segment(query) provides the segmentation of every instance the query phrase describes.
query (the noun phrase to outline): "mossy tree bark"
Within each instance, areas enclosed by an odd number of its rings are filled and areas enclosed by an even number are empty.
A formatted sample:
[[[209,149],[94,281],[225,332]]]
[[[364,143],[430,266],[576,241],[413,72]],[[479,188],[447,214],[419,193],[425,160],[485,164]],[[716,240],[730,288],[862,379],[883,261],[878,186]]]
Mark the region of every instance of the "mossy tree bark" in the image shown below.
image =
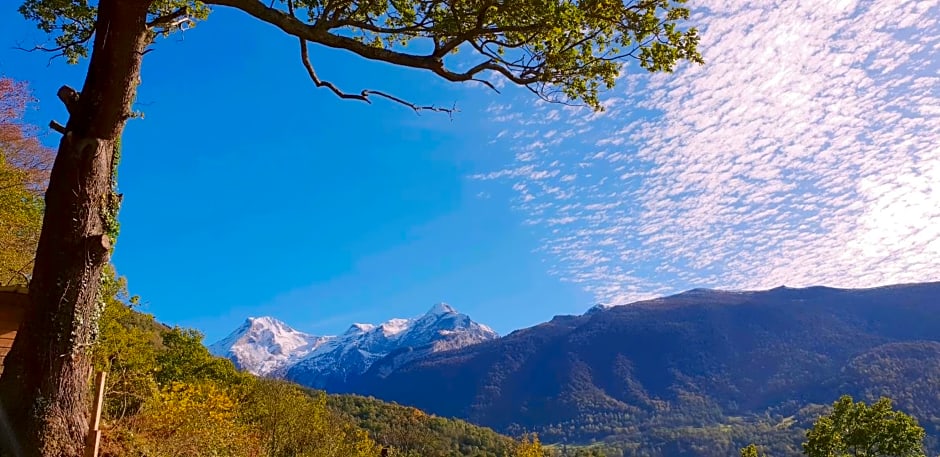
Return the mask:
[[[69,110],[69,119],[56,156],[45,198],[45,214],[29,291],[31,303],[8,357],[0,384],[0,403],[5,413],[8,431],[1,435],[6,454],[21,457],[57,457],[82,455],[88,418],[88,397],[91,366],[87,354],[95,340],[99,282],[102,271],[109,259],[117,200],[113,185],[116,150],[131,109],[139,81],[142,55],[154,36],[147,26],[147,12],[152,0],[100,0],[92,53],[85,82],[80,94],[64,86],[58,94]]]

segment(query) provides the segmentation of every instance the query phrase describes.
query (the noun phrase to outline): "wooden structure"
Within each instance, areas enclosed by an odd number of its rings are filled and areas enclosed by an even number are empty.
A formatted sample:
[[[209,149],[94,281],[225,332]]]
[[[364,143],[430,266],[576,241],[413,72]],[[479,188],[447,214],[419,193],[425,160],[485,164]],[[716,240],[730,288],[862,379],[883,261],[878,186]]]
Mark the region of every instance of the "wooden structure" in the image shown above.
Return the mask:
[[[98,372],[95,383],[95,395],[92,416],[90,420],[84,455],[86,457],[97,457],[99,451],[101,440],[101,430],[100,430],[102,410],[105,392],[105,388],[106,372]]]
[[[0,287],[0,374],[3,370],[3,361],[12,346],[29,301],[28,296],[28,288],[15,286]],[[86,441],[85,457],[98,457],[101,439],[101,416],[105,391],[106,372],[98,372],[95,382],[95,398]]]
[[[3,361],[11,347],[28,303],[28,291],[25,287],[13,286],[0,287],[0,374],[3,370]]]

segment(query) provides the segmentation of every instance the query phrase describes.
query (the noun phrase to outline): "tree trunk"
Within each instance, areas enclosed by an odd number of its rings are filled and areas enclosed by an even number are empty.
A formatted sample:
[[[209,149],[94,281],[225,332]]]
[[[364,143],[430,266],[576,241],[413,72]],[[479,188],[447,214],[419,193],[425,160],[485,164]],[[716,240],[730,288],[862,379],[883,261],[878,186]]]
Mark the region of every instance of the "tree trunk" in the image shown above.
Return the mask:
[[[129,115],[139,81],[141,57],[153,37],[146,25],[149,0],[101,0],[98,4],[95,38],[85,83],[79,95],[64,86],[59,95],[69,110],[69,120],[55,160],[45,198],[45,213],[29,293],[31,301],[13,347],[8,355],[0,382],[0,424],[0,442],[6,445],[4,454],[16,457],[76,457],[82,455],[89,417],[87,397],[91,372],[89,352],[96,338],[97,318],[101,311],[97,296],[102,269],[109,260],[117,203],[112,180],[120,138]]]

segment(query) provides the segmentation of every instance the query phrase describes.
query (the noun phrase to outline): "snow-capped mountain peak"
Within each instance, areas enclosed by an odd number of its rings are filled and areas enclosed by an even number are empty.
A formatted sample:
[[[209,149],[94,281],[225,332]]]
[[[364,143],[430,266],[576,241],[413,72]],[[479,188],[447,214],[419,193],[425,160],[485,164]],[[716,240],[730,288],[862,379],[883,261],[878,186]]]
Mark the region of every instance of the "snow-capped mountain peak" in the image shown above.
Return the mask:
[[[232,359],[239,367],[257,375],[285,377],[309,386],[320,388],[345,382],[350,378],[363,374],[378,361],[382,361],[381,372],[387,372],[411,360],[435,352],[454,349],[497,338],[498,334],[488,327],[475,322],[446,303],[438,303],[423,315],[409,319],[393,318],[378,325],[354,323],[342,335],[318,337],[294,330],[282,322],[270,317],[250,318],[232,334],[211,346],[210,350],[215,354]]]
[[[283,322],[272,317],[249,317],[240,327],[224,338],[209,347],[210,353],[231,359],[238,367],[257,375],[265,375],[308,354],[326,341],[323,337],[319,337],[295,330]]]
[[[349,328],[344,334],[359,333],[367,332],[373,330],[376,326],[372,324],[362,323],[353,323]]]
[[[386,337],[394,336],[408,330],[412,321],[408,319],[394,318],[381,324],[379,327]]]
[[[441,302],[442,303],[435,304],[424,316],[454,314],[458,314],[456,310],[448,304]]]

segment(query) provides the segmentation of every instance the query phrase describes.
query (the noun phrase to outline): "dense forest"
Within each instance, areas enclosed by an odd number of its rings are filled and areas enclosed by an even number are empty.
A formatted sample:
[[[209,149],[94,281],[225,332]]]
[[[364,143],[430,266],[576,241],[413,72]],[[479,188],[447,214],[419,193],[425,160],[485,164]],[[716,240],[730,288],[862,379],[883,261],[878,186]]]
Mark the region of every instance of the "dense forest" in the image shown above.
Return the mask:
[[[514,332],[497,340],[420,359],[385,376],[366,378],[356,388],[360,392],[446,416],[463,418],[511,435],[537,431],[546,442],[598,443],[632,456],[651,455],[727,456],[748,443],[761,442],[772,456],[798,454],[804,434],[818,415],[844,393],[873,402],[883,395],[895,399],[899,408],[915,416],[928,431],[927,446],[933,454],[940,453],[940,293],[940,283],[927,283],[858,290],[817,287],[804,289],[782,288],[753,292],[696,291],[577,316],[558,316],[549,322]]]

